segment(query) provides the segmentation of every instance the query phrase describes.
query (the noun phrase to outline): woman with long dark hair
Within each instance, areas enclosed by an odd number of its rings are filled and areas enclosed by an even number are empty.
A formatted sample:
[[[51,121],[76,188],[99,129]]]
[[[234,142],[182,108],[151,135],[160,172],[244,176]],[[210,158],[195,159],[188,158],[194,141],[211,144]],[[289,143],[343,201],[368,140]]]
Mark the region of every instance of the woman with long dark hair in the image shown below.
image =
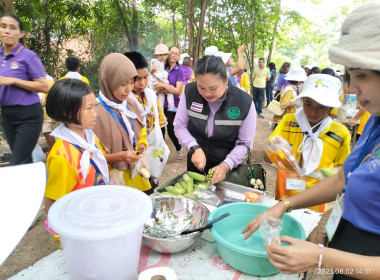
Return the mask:
[[[3,129],[8,143],[12,152],[10,160],[10,165],[26,164],[32,162],[32,152],[36,144],[41,131],[43,120],[43,112],[38,94],[38,92],[47,92],[49,88],[48,82],[45,77],[46,75],[43,65],[37,54],[23,46],[23,40],[25,33],[21,20],[14,14],[6,13],[1,16],[0,21],[0,38],[3,45],[0,50],[1,57],[0,78],[0,103]]]

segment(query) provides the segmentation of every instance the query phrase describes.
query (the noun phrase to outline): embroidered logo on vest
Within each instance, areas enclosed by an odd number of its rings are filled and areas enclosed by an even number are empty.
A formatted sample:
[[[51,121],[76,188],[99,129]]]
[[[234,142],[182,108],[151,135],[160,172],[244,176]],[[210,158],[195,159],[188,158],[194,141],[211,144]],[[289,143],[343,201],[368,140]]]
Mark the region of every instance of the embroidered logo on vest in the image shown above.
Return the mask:
[[[197,112],[201,113],[203,108],[203,104],[198,103],[194,102],[192,102],[192,104],[190,108],[191,110]]]
[[[299,124],[296,122],[290,121],[285,123],[286,126],[295,127],[299,127]]]
[[[228,109],[227,114],[230,119],[237,119],[240,115],[240,109],[237,107],[232,107]]]

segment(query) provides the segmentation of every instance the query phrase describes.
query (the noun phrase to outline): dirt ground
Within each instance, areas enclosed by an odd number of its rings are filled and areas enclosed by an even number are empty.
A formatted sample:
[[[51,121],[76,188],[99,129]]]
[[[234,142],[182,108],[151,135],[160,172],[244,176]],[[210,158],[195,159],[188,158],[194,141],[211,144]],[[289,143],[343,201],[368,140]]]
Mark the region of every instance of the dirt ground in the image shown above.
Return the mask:
[[[16,248],[4,263],[0,267],[0,280],[7,279],[22,270],[32,265],[37,261],[43,258],[58,249],[56,241],[51,234],[47,233],[44,226],[44,222],[46,219],[46,214],[42,212],[42,215],[35,224],[30,229]],[[257,126],[252,154],[253,163],[261,163],[267,172],[267,191],[273,191],[276,178],[276,169],[264,162],[263,158],[264,150],[268,143],[267,139],[271,133],[270,124],[273,115],[265,109],[263,111],[265,118],[263,119],[258,118],[257,122]],[[172,152],[170,156],[160,181],[160,183],[164,183],[174,177],[186,170],[186,161],[185,156],[181,161],[176,160],[176,154],[175,149],[168,136],[166,134],[166,139],[169,147]]]

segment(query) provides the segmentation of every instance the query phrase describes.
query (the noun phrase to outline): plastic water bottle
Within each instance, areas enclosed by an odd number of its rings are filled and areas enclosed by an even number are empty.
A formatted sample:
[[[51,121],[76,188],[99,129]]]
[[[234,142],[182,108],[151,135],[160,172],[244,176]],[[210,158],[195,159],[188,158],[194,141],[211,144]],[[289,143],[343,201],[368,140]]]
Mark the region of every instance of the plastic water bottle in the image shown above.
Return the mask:
[[[349,114],[351,117],[355,116],[356,112],[357,104],[357,98],[356,94],[350,94],[349,110]]]

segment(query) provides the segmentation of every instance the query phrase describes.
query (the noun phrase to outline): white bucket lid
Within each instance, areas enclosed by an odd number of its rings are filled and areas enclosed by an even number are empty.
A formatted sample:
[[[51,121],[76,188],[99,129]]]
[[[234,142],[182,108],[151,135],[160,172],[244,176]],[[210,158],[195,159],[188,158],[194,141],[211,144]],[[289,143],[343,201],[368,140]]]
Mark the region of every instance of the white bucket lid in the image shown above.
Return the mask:
[[[136,230],[143,226],[145,222],[152,213],[152,203],[150,198],[143,192],[130,187],[113,185],[111,186],[98,186],[81,189],[70,193],[62,197],[55,202],[49,210],[48,216],[49,226],[60,235],[67,238],[90,240],[98,240],[115,238]]]

